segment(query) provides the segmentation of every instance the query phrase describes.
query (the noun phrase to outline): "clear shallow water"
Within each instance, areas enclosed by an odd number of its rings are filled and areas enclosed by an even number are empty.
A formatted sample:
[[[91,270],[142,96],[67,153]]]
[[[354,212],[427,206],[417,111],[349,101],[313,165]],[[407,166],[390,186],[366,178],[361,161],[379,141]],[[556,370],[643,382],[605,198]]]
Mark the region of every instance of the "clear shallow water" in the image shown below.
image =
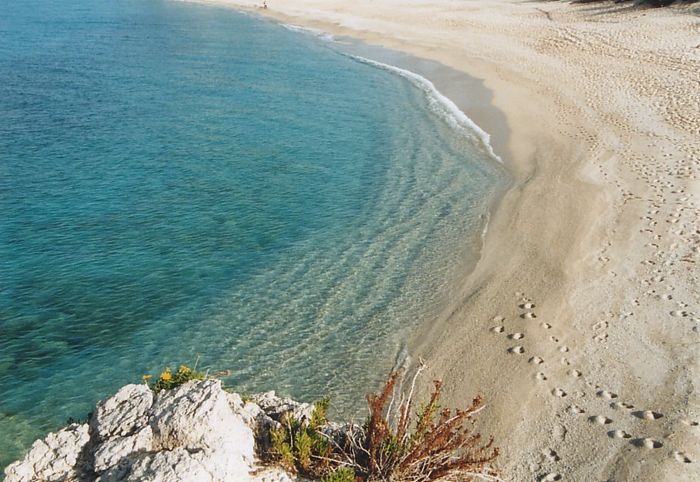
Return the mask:
[[[399,357],[403,341],[418,324],[428,322],[448,298],[462,268],[474,254],[485,211],[500,180],[498,170],[471,133],[455,127],[426,92],[403,77],[341,55],[327,42],[228,10],[169,2],[134,0],[115,1],[41,0],[0,3],[0,399],[0,468],[18,456],[38,436],[88,412],[95,400],[166,365],[192,364],[199,354],[201,366],[232,371],[226,383],[245,391],[272,389],[306,399],[331,394],[339,411],[353,414]]]

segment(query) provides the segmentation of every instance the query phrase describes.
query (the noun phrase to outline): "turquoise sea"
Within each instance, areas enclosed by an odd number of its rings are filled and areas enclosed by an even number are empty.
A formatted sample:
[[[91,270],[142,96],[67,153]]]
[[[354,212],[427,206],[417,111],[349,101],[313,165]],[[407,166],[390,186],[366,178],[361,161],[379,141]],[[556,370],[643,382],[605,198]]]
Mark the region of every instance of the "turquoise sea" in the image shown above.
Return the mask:
[[[225,383],[246,392],[272,389],[307,400],[330,394],[337,412],[351,416],[363,408],[365,391],[375,389],[388,371],[405,356],[404,342],[417,326],[433,320],[475,256],[488,207],[503,180],[501,170],[478,137],[419,80],[345,55],[340,44],[227,9],[160,0],[40,0],[0,4],[0,468],[19,456],[37,436],[62,426],[68,417],[83,418],[96,400],[167,365],[192,364],[215,371],[230,370]]]

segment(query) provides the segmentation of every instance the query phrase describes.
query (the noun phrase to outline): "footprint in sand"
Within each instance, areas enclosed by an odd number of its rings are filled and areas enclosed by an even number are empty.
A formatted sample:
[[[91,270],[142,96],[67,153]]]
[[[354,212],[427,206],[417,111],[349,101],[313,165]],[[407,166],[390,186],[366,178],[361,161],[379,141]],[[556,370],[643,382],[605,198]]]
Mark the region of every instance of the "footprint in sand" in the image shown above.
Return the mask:
[[[546,322],[541,324],[542,328],[547,329],[551,329],[552,327],[552,325],[548,323],[547,324]]]
[[[521,354],[525,352],[525,349],[521,346],[516,346],[508,349],[508,352],[512,354]]]
[[[541,357],[537,356],[534,356],[529,359],[529,361],[530,363],[535,364],[540,364],[544,363],[544,361]]]
[[[569,371],[569,375],[573,377],[577,378],[582,376],[582,372],[578,370],[574,369],[573,369]]]
[[[601,425],[605,425],[609,424],[613,422],[613,420],[607,417],[600,415],[596,416],[592,416],[588,418],[591,423],[595,423]]]
[[[519,305],[519,306],[521,309],[532,310],[534,307],[535,309],[535,304],[531,302],[527,302]]]
[[[556,451],[550,448],[548,448],[544,450],[543,449],[542,453],[549,461],[553,462],[557,462],[560,460],[560,456],[558,455]]]
[[[560,347],[559,346],[559,351],[563,353],[565,353],[569,351],[569,347],[564,345]]]
[[[554,336],[550,336],[549,340],[555,343],[558,343],[559,341],[559,339],[558,338]]]
[[[538,372],[536,375],[536,378],[541,381],[546,381],[547,379],[546,375],[542,372]]]
[[[696,421],[687,419],[684,419],[680,421],[685,425],[689,426],[690,427],[696,427],[700,424]]]
[[[618,409],[630,410],[634,408],[634,405],[623,402],[613,402],[610,404],[611,408]]]
[[[496,323],[501,323],[505,321],[505,319],[503,316],[497,315],[491,320]]]
[[[541,477],[539,480],[543,482],[553,482],[562,480],[562,475],[561,475],[557,473],[550,473]]]
[[[633,436],[623,430],[614,430],[609,432],[608,431],[608,436],[612,438],[629,439]]]
[[[592,329],[595,331],[603,330],[608,328],[608,322],[606,321],[601,321],[596,323],[592,326]]]
[[[597,396],[603,398],[610,399],[614,399],[618,398],[618,395],[612,392],[610,392],[606,390],[602,390],[602,391],[597,392]]]
[[[504,331],[504,327],[502,326],[496,326],[492,328],[491,327],[491,331],[495,333],[503,333]]]
[[[659,419],[663,417],[663,414],[649,410],[645,410],[647,411],[636,411],[632,413],[632,415],[638,418],[646,420],[655,420]]]
[[[692,463],[691,459],[684,452],[674,451],[673,453],[673,457],[679,462],[684,463]]]
[[[580,415],[585,413],[584,409],[576,405],[572,405],[567,408],[568,412],[574,415]]]
[[[558,397],[563,398],[567,396],[567,394],[564,390],[559,388],[556,388],[551,391],[552,395]]]
[[[509,340],[510,339],[517,340],[524,338],[526,336],[522,333],[515,333],[508,335]]]
[[[524,319],[533,319],[537,317],[537,315],[533,312],[527,312],[520,315],[520,317]]]
[[[688,312],[687,311],[679,310],[675,310],[670,312],[670,315],[676,317],[686,317],[688,316]]]
[[[634,439],[631,443],[635,446],[641,448],[653,449],[657,449],[663,447],[663,443],[659,441],[649,438],[640,438]]]

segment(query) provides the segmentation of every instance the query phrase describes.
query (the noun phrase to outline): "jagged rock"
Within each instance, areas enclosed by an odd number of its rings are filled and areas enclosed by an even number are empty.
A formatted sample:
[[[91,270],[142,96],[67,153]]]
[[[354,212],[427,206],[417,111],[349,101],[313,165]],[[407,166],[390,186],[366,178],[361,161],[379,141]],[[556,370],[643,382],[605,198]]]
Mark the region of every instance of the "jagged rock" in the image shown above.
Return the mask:
[[[240,445],[252,445],[252,432],[241,417],[235,417],[227,396],[221,387],[221,382],[217,380],[206,380],[199,382],[189,382],[175,389],[161,392],[152,408],[150,425],[162,448],[166,449],[181,446],[188,448],[217,448],[223,444]],[[252,450],[245,454],[245,456],[252,460]],[[236,439],[232,439],[232,433],[241,433]]]
[[[277,397],[274,391],[257,394],[252,397],[252,401],[259,406],[261,410],[271,418],[280,423],[284,422],[284,418],[289,414],[299,420],[310,420],[312,413],[314,409],[314,405],[306,403],[300,403],[288,398]]]
[[[134,435],[123,437],[113,437],[105,441],[96,448],[94,452],[94,461],[93,468],[96,473],[104,472],[110,468],[124,463],[130,455],[151,450],[153,446],[153,432],[150,426],[146,426]]]
[[[88,424],[73,424],[57,432],[50,434],[42,440],[35,441],[30,450],[23,459],[8,466],[5,471],[6,477],[4,482],[28,482],[32,481],[65,482],[76,480],[82,470],[81,457],[90,439]]]
[[[200,450],[211,455],[205,460],[216,460],[215,464],[203,464],[216,480],[245,480],[254,463],[254,441],[253,432],[240,415],[235,414],[229,403],[228,397],[221,387],[221,382],[217,380],[206,380],[198,382],[189,382],[175,389],[161,392],[153,406],[150,424],[153,430],[156,446],[161,449],[170,450],[182,447],[191,452]]]
[[[273,417],[280,417],[287,413],[309,417],[312,406],[277,397],[272,393],[261,397],[267,409],[250,402],[244,403],[239,395],[226,393],[218,380],[190,381],[174,389],[160,392],[156,397],[146,385],[126,385],[110,398],[98,403],[89,424],[72,425],[35,443],[25,457],[6,468],[6,482],[44,481],[49,482],[115,482],[119,481],[160,482],[182,481],[201,482],[285,482],[296,480],[281,470],[271,468],[261,471],[255,460],[255,433],[269,433],[269,424],[277,424]]]
[[[270,434],[271,429],[278,428],[285,423],[285,419],[289,415],[293,416],[296,420],[310,421],[315,405],[297,402],[289,398],[278,397],[273,391],[257,394],[252,396],[252,401],[244,405],[243,411],[248,419],[253,419],[256,428],[255,433],[257,446],[266,451],[270,449],[272,445]]]
[[[153,403],[153,393],[145,384],[137,385],[131,384],[123,387],[114,395],[106,400],[99,402],[91,420],[91,427],[100,439],[104,439],[114,436],[127,436],[135,432],[137,428],[145,425],[147,414]]]
[[[209,470],[217,462],[211,459],[211,455],[204,452],[191,452],[184,448],[180,447],[175,449],[157,452],[153,454],[144,454],[132,461],[127,468],[119,466],[109,470],[97,479],[98,482],[162,482],[185,481],[200,482],[231,481],[238,480],[245,481],[249,480],[248,467],[244,467],[245,473],[235,475],[231,478],[224,478],[218,477]],[[218,462],[226,462],[222,460]]]
[[[281,424],[269,416],[260,406],[253,402],[243,402],[238,394],[229,394],[229,400],[234,410],[241,415],[248,425],[254,432],[256,443],[258,450],[267,451],[271,448],[271,441],[270,434],[272,429],[280,428]]]

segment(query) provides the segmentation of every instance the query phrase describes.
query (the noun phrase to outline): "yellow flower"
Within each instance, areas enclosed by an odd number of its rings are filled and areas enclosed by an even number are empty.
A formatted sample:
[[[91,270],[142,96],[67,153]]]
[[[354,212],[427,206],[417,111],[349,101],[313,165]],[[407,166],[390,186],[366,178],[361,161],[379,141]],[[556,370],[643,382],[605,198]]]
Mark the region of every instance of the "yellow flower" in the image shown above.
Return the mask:
[[[152,377],[152,375],[143,375],[143,381],[147,381],[151,379]]]
[[[161,380],[166,381],[170,381],[172,378],[172,374],[169,369],[167,369],[161,373],[160,378]]]

